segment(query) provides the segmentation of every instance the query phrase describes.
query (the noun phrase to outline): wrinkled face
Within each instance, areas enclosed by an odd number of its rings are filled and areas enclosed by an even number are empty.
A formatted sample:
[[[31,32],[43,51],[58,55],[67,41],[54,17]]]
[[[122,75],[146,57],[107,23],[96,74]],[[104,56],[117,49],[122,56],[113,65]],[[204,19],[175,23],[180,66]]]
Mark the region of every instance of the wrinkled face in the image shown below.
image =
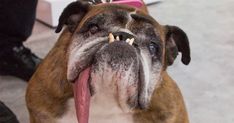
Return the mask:
[[[148,109],[152,95],[158,83],[160,83],[162,71],[166,68],[167,65],[171,65],[179,52],[182,52],[182,62],[187,65],[190,61],[190,52],[188,39],[185,33],[179,28],[175,26],[161,26],[151,17],[136,9],[110,4],[96,5],[98,6],[91,7],[87,4],[78,1],[70,4],[64,11],[60,17],[59,24],[56,32],[59,32],[64,24],[66,24],[68,29],[73,35],[67,51],[68,60],[67,69],[67,77],[68,81],[75,83],[74,93],[77,110],[77,116],[81,123],[86,122],[88,118],[88,110],[90,98],[93,99],[102,98],[101,102],[110,101],[111,98],[114,98],[114,102],[118,104],[118,106],[124,110],[129,109]]]
[[[162,68],[162,42],[154,24],[155,22],[152,18],[146,15],[140,14],[135,11],[128,11],[124,9],[106,9],[92,17],[87,17],[76,30],[69,48],[68,71],[68,80],[73,81],[77,78],[81,71],[89,67],[91,67],[89,83],[91,87],[91,91],[93,95],[103,92],[104,89],[108,93],[113,93],[119,100],[120,105],[123,106],[127,104],[131,108],[137,107],[142,108],[146,108],[148,105],[156,84],[159,82]]]

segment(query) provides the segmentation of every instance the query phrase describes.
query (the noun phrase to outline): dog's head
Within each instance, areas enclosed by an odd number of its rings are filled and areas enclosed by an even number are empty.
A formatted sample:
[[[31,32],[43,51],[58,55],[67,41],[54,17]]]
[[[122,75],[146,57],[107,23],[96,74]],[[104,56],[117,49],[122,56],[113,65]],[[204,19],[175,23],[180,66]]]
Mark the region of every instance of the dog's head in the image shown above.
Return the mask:
[[[73,2],[65,8],[59,20],[59,24],[56,32],[60,31],[65,24],[72,35],[73,35],[67,53],[68,58],[67,71],[67,78],[70,82],[74,82],[78,83],[85,76],[93,96],[103,93],[107,95],[111,95],[115,97],[120,107],[125,108],[136,109],[134,108],[146,109],[149,105],[151,97],[157,85],[161,80],[161,73],[165,70],[167,66],[172,64],[179,52],[182,54],[182,61],[186,66],[190,61],[190,52],[188,39],[185,33],[179,28],[175,26],[164,26],[159,24],[149,15],[137,9],[119,5],[111,4],[90,5],[84,2]],[[89,74],[86,76],[84,71]]]

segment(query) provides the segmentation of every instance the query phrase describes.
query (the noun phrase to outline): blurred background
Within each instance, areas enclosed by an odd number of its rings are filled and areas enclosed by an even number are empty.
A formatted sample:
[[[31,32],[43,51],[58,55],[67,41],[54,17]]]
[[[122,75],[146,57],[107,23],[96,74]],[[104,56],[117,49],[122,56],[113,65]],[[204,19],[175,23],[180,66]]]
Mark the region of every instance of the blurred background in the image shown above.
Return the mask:
[[[187,34],[190,40],[191,54],[192,61],[188,66],[184,66],[180,61],[180,55],[172,66],[168,68],[169,73],[177,83],[181,90],[185,100],[191,123],[234,123],[234,112],[233,108],[234,104],[234,40],[234,0],[163,0],[157,4],[149,5],[148,8],[151,15],[161,24],[176,25],[183,29]],[[21,80],[14,77],[6,76],[0,76],[0,99],[15,112],[21,123],[28,123],[28,115],[25,104],[25,91],[27,84]],[[59,34],[54,33],[54,29],[40,22],[36,21],[34,27],[32,36],[24,43],[34,52],[41,57],[44,57],[53,46],[57,39]]]

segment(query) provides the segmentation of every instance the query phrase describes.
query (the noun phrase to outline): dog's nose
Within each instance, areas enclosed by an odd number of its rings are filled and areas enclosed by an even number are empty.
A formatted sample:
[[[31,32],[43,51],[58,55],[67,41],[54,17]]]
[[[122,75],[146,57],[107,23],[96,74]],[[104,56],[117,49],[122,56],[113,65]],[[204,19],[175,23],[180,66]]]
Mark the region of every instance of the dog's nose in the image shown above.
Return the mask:
[[[131,45],[133,44],[134,40],[135,40],[134,35],[130,34],[126,32],[117,32],[113,33],[110,33],[109,36],[109,43],[111,43],[115,41],[115,40],[118,41],[125,41]]]

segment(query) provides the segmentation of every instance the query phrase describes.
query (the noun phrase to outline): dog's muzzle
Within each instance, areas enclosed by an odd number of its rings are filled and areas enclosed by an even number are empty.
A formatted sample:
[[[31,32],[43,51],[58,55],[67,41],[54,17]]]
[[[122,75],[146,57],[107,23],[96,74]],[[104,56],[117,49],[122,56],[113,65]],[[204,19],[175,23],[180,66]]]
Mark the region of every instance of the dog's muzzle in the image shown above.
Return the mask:
[[[73,61],[73,66],[72,70],[68,65],[68,73],[73,71],[77,77],[72,80],[74,83],[74,95],[76,104],[77,112],[77,116],[80,123],[87,123],[89,111],[89,105],[92,91],[94,95],[102,91],[112,92],[119,102],[121,108],[126,108],[132,109],[138,107],[144,107],[145,100],[139,100],[139,93],[142,79],[143,75],[141,69],[141,64],[139,56],[139,52],[134,44],[136,39],[135,39],[134,35],[124,32],[116,32],[114,33],[109,33],[108,37],[105,41],[101,43],[96,42],[95,46],[89,46],[92,48],[84,48],[84,52],[75,54],[81,55],[77,61]],[[106,85],[114,85],[114,88],[109,89]],[[87,44],[83,46],[85,47],[92,44]]]

